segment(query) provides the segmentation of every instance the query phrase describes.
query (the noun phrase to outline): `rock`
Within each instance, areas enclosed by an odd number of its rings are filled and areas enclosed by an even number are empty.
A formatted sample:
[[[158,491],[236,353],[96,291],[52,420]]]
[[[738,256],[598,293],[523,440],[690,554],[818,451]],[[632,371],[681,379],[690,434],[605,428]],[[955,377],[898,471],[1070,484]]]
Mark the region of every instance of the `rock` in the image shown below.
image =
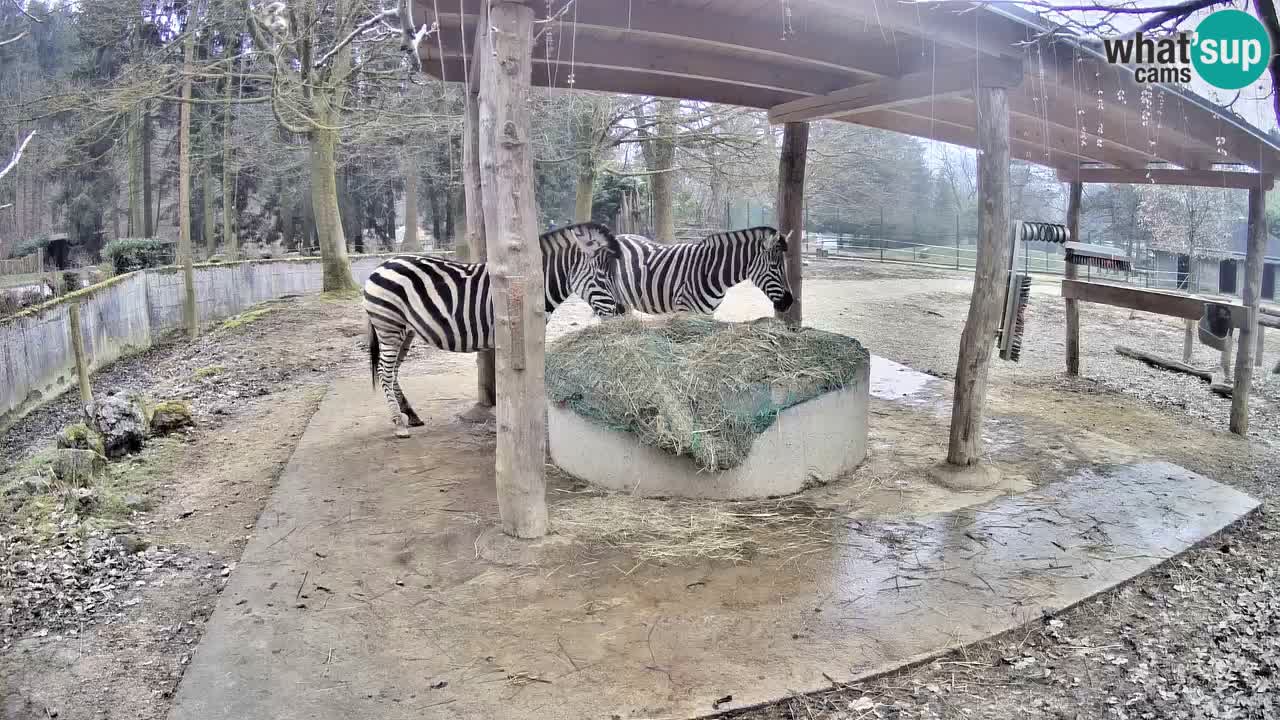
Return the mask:
[[[136,554],[145,551],[150,545],[148,541],[134,536],[121,534],[114,537],[115,539],[128,554]]]
[[[148,510],[151,506],[151,502],[143,496],[138,494],[125,494],[122,499],[122,503],[127,510],[134,512],[139,512]]]
[[[91,424],[103,438],[105,454],[109,459],[140,451],[147,435],[147,417],[141,402],[135,399],[128,399],[115,395],[94,402],[86,408]]]
[[[33,476],[13,481],[5,485],[0,493],[4,498],[13,502],[16,506],[20,506],[29,498],[46,493],[51,489],[51,483],[45,478],[38,476]]]
[[[95,477],[99,476],[105,471],[107,463],[105,458],[94,451],[77,449],[64,448],[52,451],[50,465],[54,474],[60,481],[79,488],[87,487]]]
[[[92,488],[77,488],[69,498],[71,507],[76,514],[82,516],[91,514],[99,505],[99,499],[96,490]]]
[[[169,434],[179,429],[192,426],[194,424],[191,407],[186,401],[163,401],[154,406],[150,418],[150,425],[151,433],[156,436]]]
[[[59,432],[56,439],[56,445],[60,448],[88,450],[92,450],[101,455],[106,455],[103,437],[84,423],[80,422],[69,425]]]
[[[217,403],[211,409],[211,413],[215,415],[221,415],[225,416],[230,414],[230,409],[228,405],[224,403]]]

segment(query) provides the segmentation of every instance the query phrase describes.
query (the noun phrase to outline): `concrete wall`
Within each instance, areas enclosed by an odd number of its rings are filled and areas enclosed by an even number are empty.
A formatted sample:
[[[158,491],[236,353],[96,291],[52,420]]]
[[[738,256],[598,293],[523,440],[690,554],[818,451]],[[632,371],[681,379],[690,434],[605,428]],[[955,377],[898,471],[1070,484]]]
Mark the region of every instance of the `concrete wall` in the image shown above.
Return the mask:
[[[127,273],[0,321],[0,430],[5,429],[25,413],[74,386],[76,379],[69,324],[69,306],[78,302],[81,307],[81,326],[91,370],[99,370],[125,355],[150,347],[161,335],[182,327],[182,272],[175,267]],[[287,295],[320,292],[322,279],[319,259],[256,260],[196,266],[195,275],[198,318],[203,325],[237,314],[255,304]],[[361,285],[386,256],[353,256],[352,273]]]

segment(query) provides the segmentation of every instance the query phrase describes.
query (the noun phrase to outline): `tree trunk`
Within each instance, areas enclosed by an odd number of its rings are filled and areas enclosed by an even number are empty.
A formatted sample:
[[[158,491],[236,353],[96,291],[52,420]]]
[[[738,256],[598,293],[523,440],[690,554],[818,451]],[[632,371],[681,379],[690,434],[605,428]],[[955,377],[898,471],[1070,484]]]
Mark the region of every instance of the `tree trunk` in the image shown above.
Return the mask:
[[[128,158],[128,233],[130,237],[141,237],[146,226],[143,204],[143,175],[142,168],[143,146],[143,133],[141,113],[136,110],[129,114],[129,122],[127,134]]]
[[[546,415],[544,379],[545,310],[543,273],[535,209],[528,101],[531,67],[533,8],[522,4],[501,1],[491,5],[489,23],[492,52],[477,53],[481,64],[481,90],[479,101],[481,172],[496,334],[498,387],[496,461],[497,494],[503,531],[518,538],[539,538],[547,532],[545,489]]]
[[[594,158],[589,155],[584,155],[581,159],[577,176],[575,203],[575,211],[573,221],[578,223],[591,221],[593,208],[593,196],[596,171]]]
[[[452,245],[454,236],[454,213],[453,190],[450,182],[443,193],[444,201],[444,237],[446,245]]]
[[[794,301],[788,311],[777,313],[777,318],[797,327],[802,323],[803,232],[803,209],[809,126],[807,122],[787,122],[785,126],[778,170],[777,200],[778,230],[787,241],[787,278]]]
[[[966,466],[979,463],[982,452],[982,423],[986,384],[995,330],[1000,317],[1003,280],[1009,257],[1009,212],[1010,156],[1008,97],[1006,88],[980,87],[976,94],[978,157],[979,234],[974,287],[967,319],[962,335],[955,382],[948,460],[953,465]]]
[[[142,172],[141,187],[143,199],[143,222],[140,229],[144,237],[150,238],[154,237],[159,215],[159,200],[158,198],[153,209],[152,192],[152,122],[149,103],[145,101],[142,104]]]
[[[418,233],[418,182],[419,168],[415,159],[409,157],[404,161],[402,170],[405,196],[404,208],[404,233],[401,251],[415,253],[422,250]]]
[[[215,239],[216,227],[214,209],[214,189],[211,148],[206,147],[206,158],[202,165],[202,237],[205,247],[205,259],[210,258],[216,253],[216,243]]]
[[[478,101],[479,75],[476,71],[465,98],[463,157],[463,182],[465,221],[467,236],[465,245],[459,248],[459,253],[467,253],[466,258],[472,263],[481,263],[487,260],[487,246],[480,163]],[[477,355],[477,404],[467,417],[473,420],[486,418],[496,403],[495,359],[493,350],[481,350]],[[481,47],[485,34],[486,23],[477,23],[474,47]],[[478,70],[478,62],[472,68]]]
[[[312,130],[310,138],[311,200],[323,272],[323,292],[354,291],[356,287],[350,268],[338,199],[336,163],[337,131],[323,128]],[[322,122],[331,129],[339,124],[336,114],[325,112]],[[315,92],[317,98],[321,97],[322,89]]]
[[[235,179],[232,172],[234,148],[232,143],[234,116],[232,110],[232,81],[227,79],[226,102],[224,109],[222,147],[222,225],[224,246],[227,257],[233,261],[239,258],[238,240],[234,224],[236,206],[235,197]]]
[[[439,248],[443,243],[443,229],[441,221],[441,211],[437,185],[432,173],[422,178],[427,198],[428,206],[431,216],[432,240],[434,245]]]
[[[1066,323],[1066,372],[1069,377],[1078,377],[1080,373],[1079,305],[1075,299],[1067,299],[1065,303]],[[1069,184],[1069,198],[1066,221],[1071,241],[1079,241],[1079,222],[1081,209],[1083,184],[1077,181]],[[1066,279],[1076,279],[1078,275],[1078,267],[1067,262],[1063,268]]]
[[[1250,188],[1248,199],[1248,240],[1242,296],[1242,301],[1249,313],[1246,323],[1239,330],[1239,347],[1236,355],[1235,374],[1229,425],[1231,432],[1243,436],[1248,435],[1248,399],[1252,385],[1254,366],[1252,357],[1256,342],[1255,335],[1261,331],[1258,320],[1264,259],[1268,235],[1265,207],[1267,194],[1260,188]]]
[[[656,128],[654,133],[644,132],[646,139],[641,145],[650,174],[649,180],[652,193],[653,233],[654,239],[659,242],[670,243],[675,241],[674,224],[673,174],[676,146],[676,118],[679,106],[679,100],[662,99],[658,101]]]
[[[179,238],[178,249],[179,261],[182,266],[185,291],[183,307],[184,324],[190,339],[195,339],[199,332],[197,314],[192,261],[191,214],[191,136],[190,132],[192,85],[192,57],[195,34],[188,34],[184,47],[182,97],[183,101],[180,106],[179,137],[179,175],[178,208]]]

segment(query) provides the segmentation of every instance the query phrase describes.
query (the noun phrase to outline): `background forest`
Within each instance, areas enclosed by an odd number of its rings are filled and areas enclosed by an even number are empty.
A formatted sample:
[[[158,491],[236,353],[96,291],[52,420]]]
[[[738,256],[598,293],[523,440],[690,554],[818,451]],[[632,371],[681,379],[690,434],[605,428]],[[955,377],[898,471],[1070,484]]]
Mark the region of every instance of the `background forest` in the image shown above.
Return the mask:
[[[378,19],[386,13],[364,0],[319,0],[291,5],[214,0],[198,3],[121,0],[0,0],[0,159],[23,149],[21,159],[0,183],[0,259],[43,247],[62,265],[89,265],[130,249],[164,253],[176,240],[185,215],[197,258],[272,255],[343,246],[350,252],[453,246],[464,230],[461,181],[462,85],[438,83],[419,71],[401,50],[401,34]],[[664,241],[696,237],[709,230],[772,223],[780,132],[758,111],[695,102],[534,89],[536,197],[542,227],[593,219]],[[856,234],[924,244],[972,245],[976,227],[976,177],[973,151],[843,123],[815,123],[810,140],[806,219],[809,232]],[[1244,193],[1176,187],[1090,186],[1085,199],[1084,239],[1126,247],[1142,261],[1149,247],[1202,255],[1220,249],[1244,215]],[[1064,191],[1050,171],[1020,162],[1013,167],[1012,217],[1055,221],[1064,213]],[[179,143],[180,107],[189,105],[190,143]],[[182,178],[190,182],[188,213],[178,208]]]

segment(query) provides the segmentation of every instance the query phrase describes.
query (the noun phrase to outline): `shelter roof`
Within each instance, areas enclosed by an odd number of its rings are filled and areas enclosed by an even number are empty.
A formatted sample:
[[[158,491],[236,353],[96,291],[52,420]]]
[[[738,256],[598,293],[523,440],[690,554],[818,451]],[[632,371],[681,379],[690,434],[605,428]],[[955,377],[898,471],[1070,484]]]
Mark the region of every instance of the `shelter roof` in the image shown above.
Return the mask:
[[[1181,87],[1136,83],[1131,69],[1108,64],[1098,49],[1022,10],[963,2],[912,3],[872,0],[581,0],[531,3],[539,19],[534,46],[533,84],[543,86],[700,100],[769,110],[771,121],[834,119],[971,147],[976,146],[974,83],[1009,85],[1012,156],[1071,173],[1082,166],[1138,169],[1173,166],[1203,170],[1230,166],[1270,173],[1280,171],[1280,143],[1238,116]],[[439,30],[419,47],[427,72],[450,81],[462,81],[471,62],[477,21],[488,0],[413,0],[417,24],[438,22]]]

